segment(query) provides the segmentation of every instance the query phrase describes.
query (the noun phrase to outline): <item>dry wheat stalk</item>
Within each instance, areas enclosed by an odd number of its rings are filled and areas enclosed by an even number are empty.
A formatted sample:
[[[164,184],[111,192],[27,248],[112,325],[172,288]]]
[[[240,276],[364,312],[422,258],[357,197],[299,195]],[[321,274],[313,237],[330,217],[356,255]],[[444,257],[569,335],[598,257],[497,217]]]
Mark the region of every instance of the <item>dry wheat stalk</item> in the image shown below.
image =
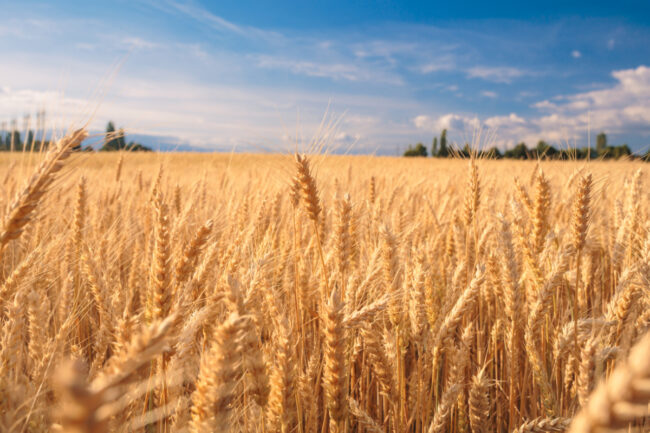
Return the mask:
[[[578,433],[597,432],[631,427],[635,421],[643,422],[644,417],[649,415],[648,405],[650,401],[650,393],[648,385],[650,381],[650,333],[648,333],[634,346],[626,362],[616,368],[605,382],[600,384],[587,400],[586,405],[576,416],[569,429],[569,433]]]

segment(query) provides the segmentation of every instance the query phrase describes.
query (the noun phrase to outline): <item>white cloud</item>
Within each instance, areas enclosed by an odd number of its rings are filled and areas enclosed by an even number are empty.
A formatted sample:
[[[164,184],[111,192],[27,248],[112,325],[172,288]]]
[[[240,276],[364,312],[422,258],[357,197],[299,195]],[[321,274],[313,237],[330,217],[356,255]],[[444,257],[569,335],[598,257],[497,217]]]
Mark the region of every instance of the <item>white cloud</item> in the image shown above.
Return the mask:
[[[607,43],[607,47],[609,50],[613,50],[615,47],[615,43],[616,45],[615,39],[611,38],[610,38]]]
[[[449,71],[454,69],[455,65],[451,62],[437,62],[425,64],[419,67],[418,70],[421,74],[428,74],[440,71]]]
[[[515,79],[529,74],[528,72],[518,68],[510,67],[488,67],[478,66],[467,69],[467,76],[470,78],[478,78],[498,83],[510,83]]]
[[[445,115],[437,117],[433,117],[426,115],[422,115],[416,116],[413,120],[413,124],[419,129],[429,131],[439,131],[443,129],[459,132],[470,132],[479,127],[480,123],[478,117],[461,115],[453,113],[450,113]]]
[[[642,65],[634,69],[621,70],[612,72],[612,76],[618,81],[614,86],[602,89],[570,95],[559,96],[556,102],[545,100],[535,104],[535,107],[566,116],[574,116],[590,112],[591,121],[595,128],[606,128],[610,130],[622,131],[631,127],[641,127],[650,128],[650,126],[643,125],[644,120],[650,115],[650,68]]]
[[[481,95],[488,98],[492,98],[493,99],[498,97],[498,95],[496,92],[492,91],[485,90],[480,92]]]
[[[551,100],[543,100],[532,106],[545,113],[539,116],[523,117],[515,113],[505,116],[494,116],[483,119],[482,124],[496,133],[495,143],[504,149],[524,140],[529,146],[542,139],[561,145],[574,141],[586,143],[587,126],[589,122],[592,131],[604,131],[615,134],[630,133],[650,137],[650,67],[640,66],[634,69],[614,71],[611,75],[618,81],[615,85],[602,89],[557,97]],[[452,113],[437,118],[426,115],[418,116],[412,120],[416,128],[423,130],[439,130],[443,128],[449,129],[452,138],[476,128],[479,122],[478,118]]]
[[[485,120],[484,123],[487,127],[495,129],[505,126],[511,127],[515,125],[522,125],[526,123],[526,120],[519,116],[512,112],[509,116],[497,116],[491,117]]]
[[[571,56],[576,59],[580,58],[582,57],[582,53],[578,50],[574,50],[571,52]]]

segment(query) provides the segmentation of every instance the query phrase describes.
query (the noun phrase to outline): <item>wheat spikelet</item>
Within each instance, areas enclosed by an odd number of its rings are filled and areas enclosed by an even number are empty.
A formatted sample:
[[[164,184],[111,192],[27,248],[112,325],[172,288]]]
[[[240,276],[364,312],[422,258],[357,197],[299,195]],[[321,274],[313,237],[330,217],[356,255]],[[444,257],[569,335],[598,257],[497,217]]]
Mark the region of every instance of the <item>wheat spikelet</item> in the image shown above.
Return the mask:
[[[5,217],[0,234],[0,249],[4,248],[9,241],[16,239],[20,236],[25,225],[30,221],[32,212],[36,209],[42,197],[54,181],[55,176],[63,166],[63,161],[69,157],[72,149],[80,144],[88,136],[85,130],[81,129],[76,131],[69,133],[55,144],[47,153],[44,159],[33,174],[22,192],[13,201]]]
[[[152,288],[152,292],[149,309],[149,314],[152,319],[161,319],[167,316],[171,309],[172,300],[170,271],[169,267],[170,255],[170,241],[168,211],[167,205],[164,203],[162,193],[157,193],[154,205],[156,216],[156,227],[155,248],[151,271]]]
[[[317,223],[321,210],[320,201],[318,195],[318,190],[314,178],[311,173],[307,157],[303,155],[295,154],[295,163],[297,170],[297,179],[301,188],[305,209],[310,219]]]
[[[345,330],[342,325],[343,304],[340,298],[340,294],[337,289],[333,290],[326,308],[326,314],[324,318],[325,330],[325,348],[324,352],[325,364],[323,383],[330,419],[329,427],[331,432],[343,432],[347,405],[347,397],[345,393],[346,380],[345,373],[346,369],[344,352],[345,348]]]
[[[473,377],[469,395],[469,419],[472,433],[483,433],[489,431],[488,429],[490,406],[488,387],[489,387],[484,367]]]
[[[539,418],[528,421],[524,423],[518,428],[512,431],[514,433],[540,433],[563,432],[567,429],[571,421],[570,419],[559,417],[554,418]]]
[[[181,284],[186,281],[189,277],[193,268],[196,264],[197,259],[208,240],[213,228],[213,220],[209,220],[202,226],[201,226],[190,243],[185,250],[176,267],[175,272],[176,283]]]
[[[434,417],[428,429],[428,433],[442,433],[446,431],[446,426],[451,414],[452,409],[454,404],[457,400],[462,388],[457,383],[449,387],[443,394],[441,400],[436,409]]]
[[[266,365],[263,358],[263,354],[260,347],[259,338],[256,334],[254,324],[252,320],[247,320],[244,325],[242,344],[243,369],[248,373],[249,379],[249,385],[247,390],[253,397],[259,406],[264,407],[267,403],[269,392],[269,380],[266,371]]]
[[[576,251],[580,251],[584,248],[590,216],[590,204],[592,185],[592,178],[591,173],[581,178],[577,193],[576,199],[574,203],[572,225],[573,245]]]
[[[533,225],[533,248],[536,254],[539,254],[544,244],[544,240],[549,228],[548,222],[548,218],[550,210],[550,186],[542,170],[539,174],[537,177],[535,192],[535,199],[533,205],[531,218]]]
[[[290,344],[290,331],[286,322],[282,320],[279,327],[276,341],[277,349],[275,353],[276,357],[273,370],[270,376],[270,392],[267,405],[267,411],[270,431],[285,433],[291,431],[295,426],[297,416],[296,409],[296,402],[294,398],[294,394],[296,387],[296,375],[294,361]]]
[[[539,332],[546,315],[552,306],[552,295],[559,285],[567,268],[567,254],[558,256],[555,269],[544,286],[539,292],[538,297],[531,311],[527,322],[525,334],[525,346],[537,385],[540,387],[545,405],[546,412],[551,416],[556,410],[556,403],[544,359],[540,350]]]
[[[596,353],[597,346],[596,341],[592,338],[587,343],[582,350],[577,381],[578,395],[580,404],[583,408],[587,403],[588,397],[592,389],[595,371]]]
[[[337,201],[337,223],[335,231],[336,241],[336,247],[338,262],[338,270],[341,275],[344,275],[348,269],[351,252],[350,223],[351,215],[350,217],[352,207],[349,194],[346,194],[345,198]]]
[[[389,398],[390,401],[396,401],[398,397],[397,381],[394,363],[391,360],[386,354],[384,348],[375,332],[367,329],[362,329],[361,334],[365,343],[370,366],[377,377],[382,394]]]
[[[113,358],[99,376],[90,385],[86,385],[85,369],[82,363],[78,361],[64,365],[60,368],[58,374],[54,376],[55,385],[62,397],[62,406],[56,418],[60,418],[63,431],[86,433],[95,433],[108,431],[111,413],[102,410],[122,394],[115,392],[116,388],[130,383],[138,379],[137,373],[142,366],[146,364],[165,349],[172,317],[162,322],[154,324],[138,333],[124,351]]]
[[[648,404],[650,400],[650,394],[648,390],[648,383],[650,376],[650,333],[646,333],[633,348],[626,362],[616,368],[606,382],[600,384],[589,397],[585,407],[575,416],[568,433],[583,433],[605,431],[630,427],[634,421],[648,416]]]
[[[442,350],[448,345],[448,341],[455,332],[465,314],[472,310],[478,298],[480,288],[484,281],[485,277],[485,271],[483,267],[478,267],[471,282],[458,299],[449,313],[445,318],[434,339],[434,365],[436,364],[437,358]]]
[[[369,414],[360,407],[358,402],[353,399],[349,399],[349,409],[351,414],[355,416],[360,424],[367,429],[370,433],[382,433],[383,429]]]
[[[241,374],[240,356],[241,352],[241,336],[244,319],[236,313],[232,313],[225,322],[215,329],[214,336],[214,341],[209,351],[202,358],[200,371],[195,390],[192,396],[192,403],[190,428],[191,432],[231,431],[231,404],[235,398],[235,388],[238,378]]]
[[[371,205],[375,204],[376,198],[376,180],[374,176],[371,176],[368,187],[368,200]]]
[[[81,245],[83,232],[85,224],[86,212],[86,179],[83,175],[79,182],[77,190],[77,197],[75,206],[73,228],[74,226],[74,241],[78,251]]]
[[[479,206],[480,198],[480,186],[478,172],[478,168],[476,163],[476,159],[472,156],[470,160],[469,174],[467,184],[464,207],[464,221],[466,226],[469,227],[473,224]]]

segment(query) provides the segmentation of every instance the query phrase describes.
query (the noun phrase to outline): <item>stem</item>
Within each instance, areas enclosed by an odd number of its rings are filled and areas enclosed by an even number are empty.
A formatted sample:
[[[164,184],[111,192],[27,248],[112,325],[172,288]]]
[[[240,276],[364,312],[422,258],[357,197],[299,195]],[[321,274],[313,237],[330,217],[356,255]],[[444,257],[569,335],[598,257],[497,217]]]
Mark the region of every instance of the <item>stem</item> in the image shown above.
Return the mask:
[[[576,278],[574,296],[574,304],[573,308],[574,322],[574,334],[575,352],[574,356],[579,359],[580,350],[578,344],[578,323],[579,307],[578,303],[579,295],[579,286],[581,275],[580,276],[581,260],[581,249],[578,249],[577,253],[576,264]]]
[[[319,232],[317,224],[315,220],[312,220],[317,241],[317,245],[318,247],[320,260],[322,267],[326,293],[324,297],[322,294],[322,300],[325,301],[330,294],[330,291],[328,281],[328,275],[327,270],[324,259],[324,255],[323,251]]]
[[[304,368],[305,346],[304,348],[305,340],[305,335],[304,324],[300,313],[299,304],[300,301],[298,283],[298,266],[297,261],[298,247],[296,217],[295,207],[292,216],[293,221],[294,253],[293,257],[294,273],[294,300],[296,321],[296,325],[299,326],[301,335],[300,344],[300,366]]]

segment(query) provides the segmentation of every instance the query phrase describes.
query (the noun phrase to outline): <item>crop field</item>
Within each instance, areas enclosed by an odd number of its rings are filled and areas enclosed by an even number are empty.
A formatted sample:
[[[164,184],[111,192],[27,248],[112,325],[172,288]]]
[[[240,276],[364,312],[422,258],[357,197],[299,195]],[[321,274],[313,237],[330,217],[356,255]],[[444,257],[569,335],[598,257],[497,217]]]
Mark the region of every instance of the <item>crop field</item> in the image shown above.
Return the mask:
[[[96,153],[70,152],[83,132],[69,134],[44,154],[5,153],[0,156],[2,227],[0,289],[0,431],[35,432],[128,432],[437,433],[649,431],[650,387],[650,251],[648,165],[642,162],[584,161],[565,162],[298,155]]]

